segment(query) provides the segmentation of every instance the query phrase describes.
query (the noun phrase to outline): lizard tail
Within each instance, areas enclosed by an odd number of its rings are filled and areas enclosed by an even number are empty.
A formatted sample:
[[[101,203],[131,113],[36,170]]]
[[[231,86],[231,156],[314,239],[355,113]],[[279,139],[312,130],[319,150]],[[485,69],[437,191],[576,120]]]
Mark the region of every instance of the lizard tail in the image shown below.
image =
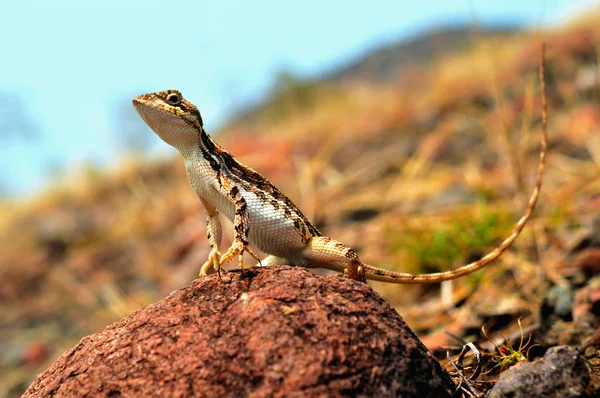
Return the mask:
[[[547,146],[547,96],[545,80],[545,45],[543,45],[539,69],[540,86],[542,94],[541,100],[542,110],[542,125],[540,158],[535,185],[530,197],[526,210],[516,224],[511,234],[498,246],[492,251],[478,260],[456,269],[438,273],[420,274],[403,273],[390,271],[382,269],[365,264],[362,265],[367,279],[391,283],[406,284],[431,284],[453,279],[469,274],[482,268],[495,260],[506,250],[510,247],[519,235],[528,221],[536,205],[541,188],[543,172],[545,165]]]

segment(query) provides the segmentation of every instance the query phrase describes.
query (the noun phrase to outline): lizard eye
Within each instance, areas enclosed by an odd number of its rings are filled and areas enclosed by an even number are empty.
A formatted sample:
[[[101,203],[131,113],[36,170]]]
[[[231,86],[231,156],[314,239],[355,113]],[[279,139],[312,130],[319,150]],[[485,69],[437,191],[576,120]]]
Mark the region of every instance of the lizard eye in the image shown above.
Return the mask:
[[[176,93],[171,93],[166,96],[166,100],[172,105],[178,105],[181,103],[181,99],[179,95]]]

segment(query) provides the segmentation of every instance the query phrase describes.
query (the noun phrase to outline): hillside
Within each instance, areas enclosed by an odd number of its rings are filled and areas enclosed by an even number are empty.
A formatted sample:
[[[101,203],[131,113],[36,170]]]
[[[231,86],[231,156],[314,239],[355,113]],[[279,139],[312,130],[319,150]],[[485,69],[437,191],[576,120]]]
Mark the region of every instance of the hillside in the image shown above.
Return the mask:
[[[369,52],[348,65],[324,74],[317,82],[338,83],[356,81],[385,84],[400,78],[407,69],[433,62],[437,58],[450,56],[466,49],[476,41],[494,37],[508,40],[511,35],[515,35],[518,31],[518,27],[504,26],[485,26],[478,28],[467,26],[451,26],[447,27],[439,27],[432,31],[426,31],[408,39],[389,44]]]
[[[583,346],[600,323],[597,292],[600,257],[600,76],[599,67],[600,27],[592,18],[548,31],[511,36],[475,35],[472,44],[457,45],[456,50],[433,52],[433,56],[404,61],[403,50],[415,55],[420,39],[397,50],[383,49],[316,82],[285,81],[268,101],[220,131],[215,139],[235,156],[271,180],[294,201],[322,232],[353,247],[368,264],[403,272],[433,272],[453,268],[483,255],[503,239],[521,214],[537,169],[541,110],[537,71],[542,39],[547,43],[550,152],[541,198],[534,218],[512,249],[487,269],[442,287],[370,284],[387,298],[430,349],[445,358],[443,347],[460,345],[445,332],[485,346],[489,381],[506,368],[490,360],[496,351],[482,332],[483,325],[492,339],[502,333],[518,346],[520,325],[534,334],[532,357],[556,343]],[[80,178],[26,203],[7,204],[0,209],[0,396],[19,396],[37,373],[83,336],[161,298],[195,278],[208,253],[204,215],[187,181],[182,161],[178,158],[148,163],[130,162],[113,172],[81,174]],[[432,35],[427,43],[460,41],[467,33],[453,32],[449,37]],[[231,241],[232,226],[225,222],[223,247]],[[556,296],[572,304],[565,311]],[[422,44],[420,48],[441,48]]]
[[[447,27],[439,27],[432,31],[426,31],[414,37],[397,41],[369,51],[347,64],[324,73],[320,76],[312,79],[299,79],[294,76],[283,73],[278,76],[272,92],[265,101],[260,102],[240,111],[233,119],[232,124],[252,123],[278,104],[286,100],[286,94],[290,86],[307,91],[313,91],[323,86],[332,86],[336,87],[350,83],[366,83],[374,85],[387,85],[396,83],[413,70],[422,66],[426,68],[431,67],[432,62],[459,52],[470,46],[477,40],[514,36],[518,32],[518,28],[506,26],[473,28],[468,26],[451,26]]]

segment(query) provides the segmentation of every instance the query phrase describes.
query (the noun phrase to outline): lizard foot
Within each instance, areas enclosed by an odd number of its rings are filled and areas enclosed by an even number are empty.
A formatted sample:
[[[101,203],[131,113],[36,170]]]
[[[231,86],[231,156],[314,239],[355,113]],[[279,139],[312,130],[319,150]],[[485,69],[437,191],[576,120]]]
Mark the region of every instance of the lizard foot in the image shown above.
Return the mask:
[[[207,273],[211,266],[219,273],[221,269],[221,260],[222,256],[220,252],[213,248],[209,254],[208,259],[203,265],[200,270],[199,277],[206,277]]]
[[[221,257],[220,262],[220,267],[221,267],[235,256],[238,255],[238,267],[243,270],[243,253],[246,252],[249,254],[260,263],[260,260],[256,254],[245,244],[241,241],[235,241],[225,254]]]

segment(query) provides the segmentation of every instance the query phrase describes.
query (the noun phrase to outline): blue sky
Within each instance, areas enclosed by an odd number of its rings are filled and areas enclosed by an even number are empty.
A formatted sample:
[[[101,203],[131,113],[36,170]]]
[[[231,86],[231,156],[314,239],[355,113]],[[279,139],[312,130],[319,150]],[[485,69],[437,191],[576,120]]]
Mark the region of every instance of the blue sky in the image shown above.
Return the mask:
[[[261,98],[269,89],[277,72],[283,70],[310,77],[344,64],[370,49],[407,37],[433,26],[477,19],[483,23],[517,23],[527,26],[557,22],[596,2],[587,0],[476,1],[395,1],[371,0],[364,2],[313,0],[298,2],[262,1],[204,1],[104,0],[97,3],[76,1],[0,1],[0,118],[6,118],[8,113],[21,122],[8,126],[0,119],[0,164],[0,189],[11,194],[25,194],[37,191],[47,183],[50,165],[72,170],[88,160],[110,166],[117,162],[119,149],[118,118],[133,95],[175,87],[200,107],[208,130],[213,132],[237,109]],[[160,153],[171,153],[166,145],[155,145]]]

